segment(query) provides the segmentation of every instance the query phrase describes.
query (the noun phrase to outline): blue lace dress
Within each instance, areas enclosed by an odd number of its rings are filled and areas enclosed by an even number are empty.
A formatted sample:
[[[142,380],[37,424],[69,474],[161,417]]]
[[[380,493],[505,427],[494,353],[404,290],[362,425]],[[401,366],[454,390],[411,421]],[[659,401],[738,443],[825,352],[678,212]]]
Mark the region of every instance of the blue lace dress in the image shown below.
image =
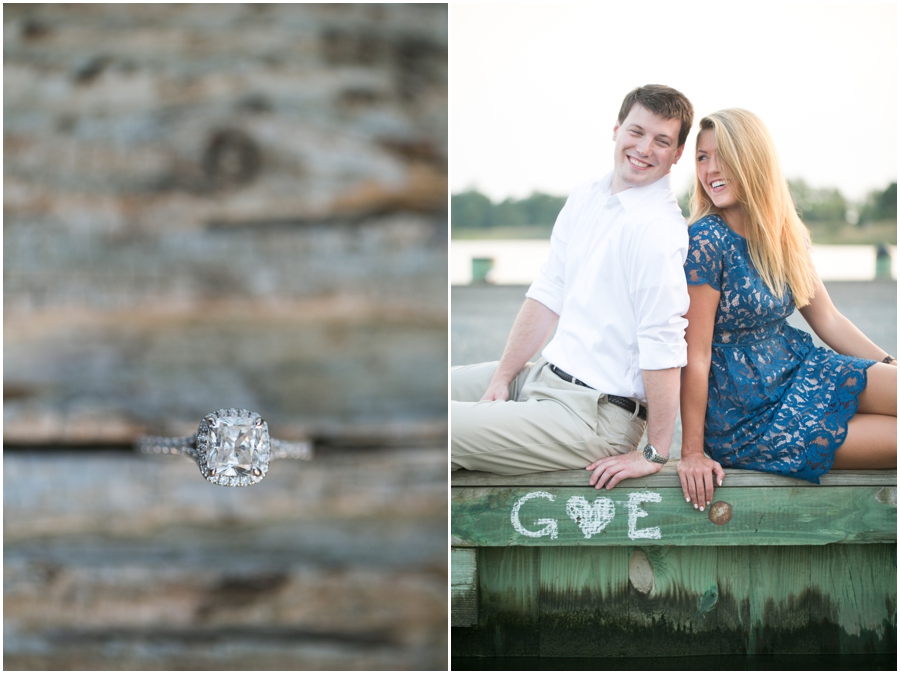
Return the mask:
[[[789,325],[786,319],[796,308],[790,290],[780,300],[770,292],[751,262],[746,240],[729,228],[721,217],[711,214],[690,226],[690,246],[685,267],[687,282],[692,285],[707,284],[721,292],[713,333],[708,403],[705,427],[705,452],[724,466],[752,469],[786,475],[815,483],[831,468],[836,450],[846,439],[847,425],[858,409],[858,397],[867,384],[866,370],[875,362],[846,356],[815,346],[810,335]]]

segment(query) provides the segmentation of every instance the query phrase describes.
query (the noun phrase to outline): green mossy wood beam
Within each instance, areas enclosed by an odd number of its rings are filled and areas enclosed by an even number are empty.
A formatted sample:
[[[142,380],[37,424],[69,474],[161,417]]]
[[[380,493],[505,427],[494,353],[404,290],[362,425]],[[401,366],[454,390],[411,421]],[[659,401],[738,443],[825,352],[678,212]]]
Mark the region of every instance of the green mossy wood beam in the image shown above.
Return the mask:
[[[887,653],[896,652],[896,554],[892,545],[827,545],[821,546],[663,547],[611,547],[607,548],[535,547],[484,548],[478,550],[480,606],[477,626],[453,627],[453,655],[492,657],[584,657],[693,656],[722,654]]]
[[[451,548],[451,625],[456,626],[465,626],[477,624],[478,602],[476,552],[474,548]]]
[[[819,485],[748,471],[726,470],[725,486],[716,490],[714,501],[723,505],[701,513],[685,501],[674,466],[668,466],[655,476],[625,481],[610,491],[590,488],[585,470],[508,477],[460,471],[452,477],[453,566],[464,561],[459,570],[477,586],[477,612],[453,619],[453,655],[492,657],[597,657],[812,654],[890,654],[896,652],[896,471],[832,471]]]
[[[452,492],[452,531],[454,547],[535,546],[697,545],[706,546],[773,545],[822,545],[832,543],[868,543],[896,541],[896,486],[896,474],[891,471],[834,480],[839,483],[811,488],[796,480],[772,478],[756,474],[726,477],[726,486],[716,490],[713,506],[703,513],[687,504],[672,468],[650,480],[624,482],[612,490],[594,490],[586,485],[586,477],[567,470],[566,475],[583,480],[582,487],[565,486],[562,472],[546,481],[556,484],[461,486],[456,478]],[[754,475],[758,484],[747,482]],[[496,479],[510,483],[513,479]]]

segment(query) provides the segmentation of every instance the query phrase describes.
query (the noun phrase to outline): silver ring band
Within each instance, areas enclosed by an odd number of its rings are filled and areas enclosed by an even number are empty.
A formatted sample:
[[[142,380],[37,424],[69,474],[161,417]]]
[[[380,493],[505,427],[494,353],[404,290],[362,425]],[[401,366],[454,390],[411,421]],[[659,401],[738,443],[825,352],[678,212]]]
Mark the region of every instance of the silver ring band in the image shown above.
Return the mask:
[[[192,436],[180,438],[154,436],[144,436],[138,439],[135,449],[144,454],[162,454],[181,455],[195,458],[196,452],[196,433]],[[271,449],[270,459],[285,459],[308,460],[313,458],[312,444],[308,441],[295,442],[270,439]]]

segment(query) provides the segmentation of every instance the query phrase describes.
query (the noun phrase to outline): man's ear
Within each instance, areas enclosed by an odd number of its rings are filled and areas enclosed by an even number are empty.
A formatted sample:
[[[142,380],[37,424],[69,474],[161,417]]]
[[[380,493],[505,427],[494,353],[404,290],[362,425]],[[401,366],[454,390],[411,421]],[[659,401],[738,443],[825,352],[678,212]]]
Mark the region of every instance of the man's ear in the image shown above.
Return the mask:
[[[680,145],[677,150],[673,161],[673,165],[676,164],[682,155],[684,151],[685,145]]]
[[[613,131],[612,140],[615,141],[617,140],[617,133],[619,126],[618,122],[613,126]]]

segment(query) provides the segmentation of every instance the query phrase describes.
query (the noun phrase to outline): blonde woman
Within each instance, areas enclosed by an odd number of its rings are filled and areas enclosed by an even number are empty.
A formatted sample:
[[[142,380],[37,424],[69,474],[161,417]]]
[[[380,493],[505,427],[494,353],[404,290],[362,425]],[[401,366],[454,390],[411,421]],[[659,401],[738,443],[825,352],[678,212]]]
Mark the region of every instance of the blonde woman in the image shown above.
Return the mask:
[[[798,217],[768,131],[756,115],[739,108],[719,111],[701,120],[696,153],[696,177],[691,207],[690,246],[685,268],[690,297],[687,328],[688,364],[682,371],[681,402],[683,441],[678,471],[686,499],[702,510],[711,502],[715,484],[722,486],[725,466],[753,469],[786,475],[815,482],[831,468],[896,468],[897,369],[895,359],[873,343],[835,308],[809,257],[809,232]],[[814,346],[811,336],[785,322],[795,307],[830,350]]]

